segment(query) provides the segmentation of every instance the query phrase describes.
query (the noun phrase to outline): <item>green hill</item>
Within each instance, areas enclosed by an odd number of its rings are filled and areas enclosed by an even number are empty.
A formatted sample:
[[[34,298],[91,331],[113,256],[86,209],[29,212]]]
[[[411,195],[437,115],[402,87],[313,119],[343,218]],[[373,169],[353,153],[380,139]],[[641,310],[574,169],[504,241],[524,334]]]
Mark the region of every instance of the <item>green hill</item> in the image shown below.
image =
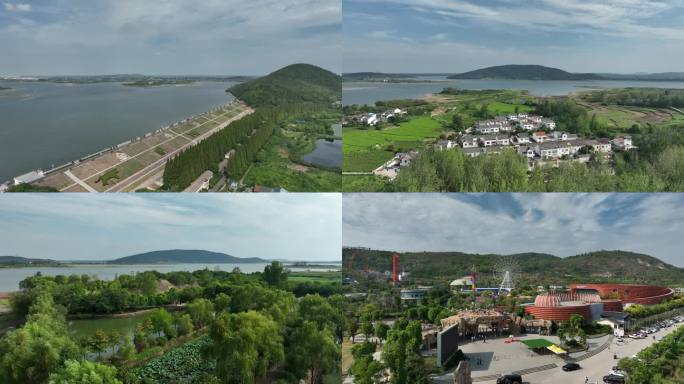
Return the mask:
[[[602,79],[600,75],[585,73],[587,74],[579,74],[571,73],[555,68],[547,67],[539,65],[504,65],[500,66],[494,66],[449,76],[450,79],[501,79],[524,80],[583,80]]]
[[[341,94],[342,80],[340,76],[316,66],[307,64],[293,64],[278,70],[266,76],[235,85],[227,90],[239,99],[244,101],[252,107],[267,106],[277,106],[302,102],[321,103],[327,103],[341,100]]]
[[[680,285],[684,284],[684,268],[679,268],[648,255],[623,251],[601,251],[562,258],[553,255],[536,253],[523,253],[512,255],[517,267],[517,275],[520,280],[530,284],[565,284],[573,282],[583,283],[594,282],[623,282],[649,284],[663,284]],[[490,254],[472,254],[457,252],[409,252],[399,254],[399,271],[410,271],[410,278],[427,283],[441,281],[445,282],[466,275],[475,266],[481,281],[486,284],[496,284],[494,270],[502,255]],[[392,267],[392,251],[356,250],[359,254],[354,260],[353,271],[363,271],[367,255],[369,269],[381,272],[390,271]],[[343,252],[343,269],[347,275],[349,258],[354,250],[345,248]]]
[[[210,264],[217,263],[264,263],[268,260],[257,258],[241,258],[221,253],[202,250],[182,250],[177,249],[173,250],[164,250],[142,253],[113,260],[107,262],[110,264],[152,264],[175,263],[206,263]]]
[[[0,266],[4,267],[11,266],[19,266],[42,265],[53,265],[57,266],[60,265],[60,262],[54,260],[48,259],[43,259],[27,258],[16,256],[0,256]]]

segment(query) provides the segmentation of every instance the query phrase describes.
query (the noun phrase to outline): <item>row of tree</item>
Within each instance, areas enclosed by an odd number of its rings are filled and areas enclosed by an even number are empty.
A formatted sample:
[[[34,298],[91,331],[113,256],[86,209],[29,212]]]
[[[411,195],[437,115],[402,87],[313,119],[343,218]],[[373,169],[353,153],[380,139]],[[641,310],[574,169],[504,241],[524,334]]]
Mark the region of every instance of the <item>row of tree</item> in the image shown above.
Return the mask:
[[[561,163],[558,167],[541,168],[537,166],[528,176],[527,159],[511,150],[504,150],[500,155],[490,155],[471,158],[460,150],[446,151],[437,151],[429,149],[421,153],[410,165],[402,170],[393,183],[387,183],[381,188],[385,191],[422,192],[484,192],[590,192],[613,191],[637,191],[641,192],[670,191],[684,191],[684,146],[670,146],[657,156],[653,162],[641,159],[636,155],[625,155],[617,154],[614,167],[598,161],[587,164],[572,162]]]
[[[684,90],[680,89],[644,88],[629,88],[627,89],[616,89],[601,91],[594,91],[581,95],[586,100],[606,104],[613,104],[629,106],[662,108],[677,107],[684,107]]]
[[[111,364],[130,367],[129,363],[136,351],[142,355],[147,348],[165,345],[167,341],[180,336],[197,337],[207,333],[210,341],[200,355],[181,355],[183,359],[203,359],[215,370],[209,375],[202,376],[198,382],[251,383],[270,374],[289,384],[304,379],[313,384],[320,383],[328,375],[339,375],[340,344],[348,325],[345,313],[347,304],[343,296],[337,294],[327,298],[316,295],[307,295],[298,299],[290,292],[283,290],[289,287],[286,271],[280,263],[274,262],[261,273],[246,275],[239,272],[205,271],[159,274],[177,282],[190,282],[198,295],[173,314],[162,308],[155,309],[147,319],[137,326],[133,338],[116,333],[99,331],[78,341],[68,333],[65,318],[67,307],[56,303],[53,298],[70,291],[103,298],[100,292],[115,289],[124,295],[143,290],[149,277],[156,277],[157,273],[146,273],[135,276],[121,276],[111,282],[76,276],[60,277],[32,276],[21,283],[20,300],[13,300],[28,306],[26,326],[10,332],[0,342],[0,383],[46,383],[56,375],[71,375],[67,382],[91,382],[136,384],[157,379],[147,376],[138,376],[128,369],[118,371]],[[117,351],[106,359],[107,364],[98,364],[87,360],[102,358],[102,353],[111,349]],[[157,296],[161,294],[150,289],[149,294]],[[192,365],[179,361],[178,366]]]

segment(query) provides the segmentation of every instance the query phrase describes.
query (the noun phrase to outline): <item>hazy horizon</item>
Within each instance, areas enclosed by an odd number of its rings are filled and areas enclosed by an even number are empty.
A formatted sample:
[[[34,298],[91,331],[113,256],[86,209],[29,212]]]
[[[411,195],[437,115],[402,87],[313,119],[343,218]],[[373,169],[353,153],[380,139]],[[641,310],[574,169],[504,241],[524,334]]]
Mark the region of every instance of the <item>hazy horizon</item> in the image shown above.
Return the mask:
[[[0,75],[15,76],[92,75],[146,73],[172,75],[179,74],[214,75],[218,73],[259,76],[292,63],[306,62],[340,73],[341,69],[340,35],[341,27],[341,3],[337,0],[260,0],[249,2],[234,0],[195,2],[172,0],[161,2],[141,2],[134,0],[106,0],[95,2],[84,0],[9,0],[0,5],[0,51],[4,52],[0,65]]]
[[[317,193],[313,194],[248,194],[244,195],[222,194],[101,194],[84,196],[43,194],[4,194],[0,204],[0,255],[71,261],[104,261],[155,250],[190,249],[220,252],[243,258],[254,257],[292,261],[333,261],[341,258],[341,195]]]
[[[382,250],[419,252],[424,251],[442,252],[455,251],[470,253],[507,255],[527,252],[548,253],[562,258],[599,250],[620,250],[646,254],[678,267],[684,267],[681,251],[684,246],[684,229],[679,225],[684,219],[684,194],[593,193],[421,193],[417,194],[346,194],[343,203],[343,244]]]
[[[558,68],[575,73],[654,73],[682,71],[680,63],[684,60],[684,3],[678,0],[618,0],[608,3],[596,0],[538,0],[515,2],[503,0],[343,0],[343,47],[344,72],[433,73],[459,73],[490,66],[530,63]]]

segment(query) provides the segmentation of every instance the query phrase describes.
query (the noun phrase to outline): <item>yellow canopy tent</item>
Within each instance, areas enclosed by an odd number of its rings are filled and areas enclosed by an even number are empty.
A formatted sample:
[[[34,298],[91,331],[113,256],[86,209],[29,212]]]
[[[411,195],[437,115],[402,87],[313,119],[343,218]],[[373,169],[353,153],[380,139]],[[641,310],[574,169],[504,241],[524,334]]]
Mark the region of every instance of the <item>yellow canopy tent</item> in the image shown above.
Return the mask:
[[[548,346],[547,349],[559,355],[562,354],[566,354],[567,352],[565,350],[554,344],[555,345]]]

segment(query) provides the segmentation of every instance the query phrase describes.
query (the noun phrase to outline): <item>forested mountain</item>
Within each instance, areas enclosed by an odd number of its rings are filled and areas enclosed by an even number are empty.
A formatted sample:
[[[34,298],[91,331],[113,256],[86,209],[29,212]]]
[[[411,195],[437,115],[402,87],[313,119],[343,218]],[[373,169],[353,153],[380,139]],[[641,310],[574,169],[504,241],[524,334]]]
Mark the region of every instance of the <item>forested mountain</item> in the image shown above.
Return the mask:
[[[18,265],[41,264],[54,264],[58,265],[60,263],[54,260],[48,259],[42,259],[28,258],[16,256],[0,256],[0,265]]]
[[[391,79],[406,79],[415,78],[416,75],[410,74],[387,73],[377,72],[356,72],[352,73],[343,73],[343,80],[350,81],[374,80]]]
[[[501,66],[494,66],[449,76],[450,79],[503,79],[526,80],[583,80],[602,79],[599,75],[587,73],[582,74],[576,73],[571,73],[555,68],[547,67],[539,65],[505,65]]]
[[[169,263],[264,263],[266,260],[254,257],[250,258],[241,258],[222,253],[200,250],[185,250],[176,249],[172,250],[164,250],[147,252],[116,259],[108,262],[110,264],[146,264]]]
[[[607,281],[652,284],[682,284],[684,280],[684,268],[679,268],[648,255],[624,251],[607,251],[604,250],[563,258],[548,254],[532,253],[523,253],[511,255],[515,261],[519,277],[531,283],[557,284],[575,282],[596,282]],[[491,254],[471,254],[459,252],[408,252],[399,254],[399,271],[409,271],[411,278],[427,281],[448,281],[470,273],[474,266],[483,282],[495,283],[494,270],[496,265],[501,259],[501,255]],[[354,251],[359,253],[354,259],[353,270],[360,271],[364,268],[367,255],[369,269],[382,272],[392,270],[392,251],[362,250],[343,249],[343,267],[346,275],[348,273],[349,259]]]
[[[341,101],[341,77],[331,72],[316,66],[307,64],[293,64],[280,69],[266,76],[236,85],[226,90],[252,107],[271,106],[278,106],[287,104],[307,102],[317,103]]]

